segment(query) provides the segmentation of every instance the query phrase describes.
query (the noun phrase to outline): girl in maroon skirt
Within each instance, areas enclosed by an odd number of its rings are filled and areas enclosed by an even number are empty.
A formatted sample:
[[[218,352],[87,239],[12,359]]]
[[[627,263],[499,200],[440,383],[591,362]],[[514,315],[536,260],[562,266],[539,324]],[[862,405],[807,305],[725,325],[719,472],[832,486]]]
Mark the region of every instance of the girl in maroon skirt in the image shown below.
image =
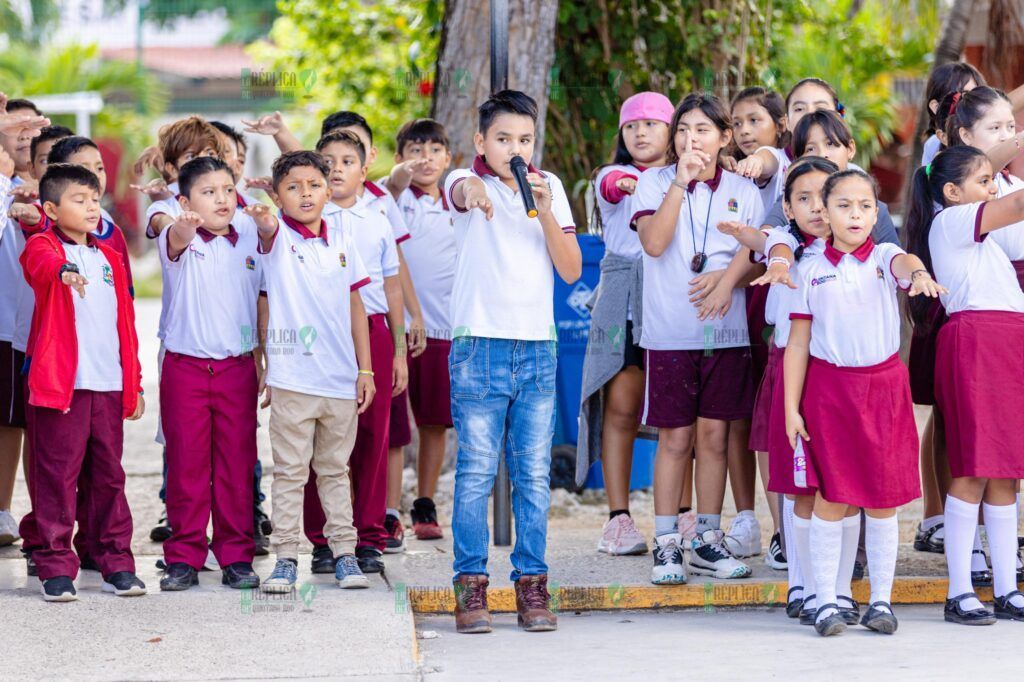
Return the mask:
[[[871,603],[860,624],[889,635],[898,627],[890,603],[899,539],[896,508],[920,496],[917,435],[906,367],[899,361],[900,325],[897,286],[908,289],[911,296],[922,294],[933,297],[944,291],[931,277],[920,259],[891,244],[875,244],[869,237],[878,215],[877,188],[871,177],[856,169],[831,175],[822,188],[825,216],[832,233],[822,256],[801,265],[784,365],[786,431],[793,448],[802,447],[806,455],[806,484],[817,488],[810,528],[810,546],[817,603],[815,629],[823,636],[841,633],[847,626],[836,600],[836,585],[841,557],[843,521],[852,507],[866,510],[865,542],[871,581]]]
[[[999,198],[991,163],[984,153],[974,147],[956,146],[941,152],[928,166],[918,169],[914,177],[911,209],[907,225],[908,244],[950,289],[941,299],[950,319],[939,333],[936,356],[936,400],[945,418],[947,447],[952,481],[945,505],[945,551],[949,573],[949,588],[944,614],[947,621],[971,625],[991,624],[998,618],[1024,621],[1024,595],[1016,589],[1017,481],[1024,477],[1024,429],[1020,429],[1024,399],[1024,297],[1008,255],[990,233],[1024,220],[1024,192],[1015,192]],[[970,568],[979,507],[983,510],[991,557],[995,611],[986,610],[973,590]],[[944,207],[934,214],[934,204]]]

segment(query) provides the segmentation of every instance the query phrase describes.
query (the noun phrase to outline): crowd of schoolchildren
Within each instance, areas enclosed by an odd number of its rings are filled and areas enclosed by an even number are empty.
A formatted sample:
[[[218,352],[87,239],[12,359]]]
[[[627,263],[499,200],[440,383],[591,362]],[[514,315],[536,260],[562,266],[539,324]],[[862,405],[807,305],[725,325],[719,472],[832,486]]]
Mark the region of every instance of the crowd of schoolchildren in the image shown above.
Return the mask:
[[[161,591],[188,590],[205,570],[219,570],[225,586],[287,593],[296,586],[301,535],[313,544],[311,572],[333,574],[340,588],[368,587],[367,573],[383,572],[382,553],[405,550],[401,500],[404,447],[411,442],[410,408],[419,439],[412,531],[421,541],[444,537],[434,498],[450,427],[458,441],[452,521],[457,631],[489,632],[487,505],[501,456],[508,462],[517,539],[511,556],[519,625],[530,631],[555,630],[545,563],[557,348],[552,299],[555,275],[571,284],[583,271],[575,224],[560,179],[532,166],[537,108],[530,96],[508,89],[481,103],[471,163],[453,171],[448,132],[433,119],[412,119],[397,132],[391,173],[377,182],[366,176],[378,153],[366,118],[347,110],[325,117],[315,150],[304,149],[278,113],[243,122],[246,134],[271,136],[281,150],[267,177],[244,178],[246,137],[229,125],[192,116],[167,124],[137,164],[159,176],[135,188],[151,199],[143,229],[159,251],[162,281],[158,396],[143,396],[130,264],[124,234],[101,206],[107,179],[96,143],[48,120],[29,100],[4,98],[0,119],[0,189],[5,217],[0,242],[0,544],[17,540],[46,601],[75,601],[78,570],[99,571],[103,590],[125,597],[146,594],[131,552],[133,520],[124,492],[123,422],[157,409],[164,455],[163,516],[150,536],[163,544]],[[1024,87],[1005,95],[960,61],[934,69],[927,87],[932,133],[913,181],[909,216],[898,233],[873,178],[851,162],[857,151],[838,93],[822,79],[804,78],[783,97],[765,87],[744,88],[729,105],[707,93],[688,94],[676,107],[662,93],[640,92],[622,103],[614,159],[593,172],[592,186],[605,246],[584,367],[578,470],[600,459],[610,508],[597,550],[615,556],[649,552],[628,510],[632,449],[640,423],[657,429],[652,584],[685,584],[689,573],[734,580],[752,575],[747,559],[764,550],[753,500],[759,471],[774,527],[764,562],[788,573],[787,615],[827,636],[856,624],[890,635],[899,625],[890,602],[899,545],[897,508],[925,495],[914,549],[945,554],[950,578],[945,620],[972,625],[1024,619],[1017,532],[1019,480],[1024,477],[1024,193],[1024,183],[1004,169],[1024,148],[1013,117],[1024,105]],[[266,515],[256,440],[258,406],[268,407],[273,464],[270,515]],[[21,435],[31,510],[16,525],[9,510]],[[538,214],[528,217],[513,168],[522,159]],[[852,598],[851,580],[867,571],[872,595],[864,608]],[[914,325],[908,370],[898,355],[904,317]],[[727,531],[720,522],[727,482],[738,512]],[[913,404],[933,409],[920,446]],[[273,570],[259,577],[252,560],[274,551]],[[980,602],[976,585],[993,585],[994,608]]]

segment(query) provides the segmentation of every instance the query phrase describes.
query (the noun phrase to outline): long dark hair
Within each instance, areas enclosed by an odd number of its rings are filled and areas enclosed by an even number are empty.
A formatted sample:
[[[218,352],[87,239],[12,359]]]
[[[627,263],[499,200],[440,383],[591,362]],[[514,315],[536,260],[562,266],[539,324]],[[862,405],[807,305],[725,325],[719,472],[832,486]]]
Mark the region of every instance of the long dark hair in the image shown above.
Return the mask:
[[[802,156],[805,150],[811,128],[816,125],[821,127],[826,138],[833,144],[849,148],[854,139],[846,123],[837,112],[829,110],[818,110],[804,115],[797,124],[793,132],[792,141],[793,154],[797,157]]]
[[[1001,90],[985,86],[980,86],[972,90],[962,93],[960,97],[950,103],[950,112],[945,129],[948,146],[955,146],[965,144],[958,133],[961,128],[970,129],[989,112],[991,107],[1001,101],[1010,102],[1006,94]]]
[[[937,67],[931,72],[925,88],[925,107],[933,100],[941,104],[942,100],[951,93],[963,91],[964,87],[970,80],[974,80],[979,87],[986,84],[985,80],[981,73],[973,66],[965,62],[951,62]],[[940,126],[936,120],[936,114],[929,110],[929,127],[926,135],[932,135]]]
[[[787,147],[790,143],[790,132],[781,124],[787,113],[785,103],[778,93],[760,86],[752,86],[741,90],[733,99],[730,106],[730,114],[738,103],[744,101],[753,101],[767,111],[777,130],[774,146],[778,148]],[[732,145],[735,157],[738,161],[747,156],[739,147],[734,136]]]
[[[674,138],[682,116],[692,110],[699,109],[704,113],[721,132],[732,131],[732,120],[731,115],[719,98],[712,94],[706,93],[692,93],[687,95],[677,107],[673,115],[669,132],[669,145],[666,153],[667,165],[678,163],[678,156],[675,149]]]
[[[823,172],[830,176],[839,172],[838,165],[822,157],[815,156],[801,157],[789,168],[784,187],[784,199],[787,204],[791,204],[791,197],[795,181],[804,175],[814,172]],[[799,260],[803,254],[803,235],[795,219],[791,218],[789,222],[789,232],[796,240],[799,246],[794,253],[795,260]]]
[[[914,173],[910,198],[910,207],[904,229],[904,247],[907,252],[919,256],[929,273],[934,275],[929,245],[929,235],[937,204],[943,207],[947,205],[943,190],[946,184],[962,185],[973,170],[987,158],[983,152],[973,147],[962,145],[948,148],[936,155],[931,164],[918,168]],[[929,316],[931,301],[926,297],[921,296],[910,299],[908,307],[909,318],[915,326],[920,326],[926,330],[930,323]]]

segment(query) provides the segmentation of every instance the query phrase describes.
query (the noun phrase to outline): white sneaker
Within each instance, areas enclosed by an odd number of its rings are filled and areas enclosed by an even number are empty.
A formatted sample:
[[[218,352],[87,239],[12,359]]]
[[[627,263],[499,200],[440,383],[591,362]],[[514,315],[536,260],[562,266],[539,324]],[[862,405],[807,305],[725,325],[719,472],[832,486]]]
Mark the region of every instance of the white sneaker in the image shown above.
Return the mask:
[[[2,510],[0,513],[0,547],[11,545],[20,538],[18,531],[18,524],[9,510]]]
[[[747,510],[739,513],[733,520],[728,532],[725,536],[725,543],[732,555],[741,558],[758,555],[762,553],[761,534],[759,523],[752,510]]]
[[[692,572],[722,579],[736,579],[749,577],[751,573],[750,567],[733,557],[725,542],[724,533],[719,530],[707,530],[693,540],[689,557],[689,567]]]
[[[626,514],[619,514],[605,522],[602,532],[602,536],[597,547],[598,551],[613,555],[622,555],[645,554],[648,550],[645,540],[639,532],[630,516]]]
[[[686,571],[683,561],[683,550],[681,546],[681,536],[675,533],[655,537],[655,546],[652,551],[654,560],[650,581],[654,584],[685,584],[687,578]]]

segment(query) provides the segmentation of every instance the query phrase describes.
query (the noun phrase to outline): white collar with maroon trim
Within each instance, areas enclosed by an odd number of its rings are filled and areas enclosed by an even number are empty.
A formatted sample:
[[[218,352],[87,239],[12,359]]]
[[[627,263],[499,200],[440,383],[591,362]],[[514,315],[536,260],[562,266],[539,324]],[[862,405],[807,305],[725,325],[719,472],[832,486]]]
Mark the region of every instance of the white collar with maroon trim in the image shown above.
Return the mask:
[[[438,201],[435,199],[426,192],[418,187],[410,184],[409,188],[415,199],[418,200],[425,196],[431,199],[435,205]],[[440,191],[439,197],[444,210],[448,210],[449,206],[443,191]]]
[[[706,184],[712,192],[716,191],[722,179],[722,167],[716,165],[715,169],[715,173],[713,177],[705,181],[693,179],[687,184],[687,193],[693,193],[698,183],[702,182]]]
[[[52,230],[59,240],[65,244],[78,246],[82,246],[70,237],[58,227],[54,226]],[[98,248],[98,240],[96,236],[90,232],[91,233],[86,233],[86,242],[85,246],[92,248]]]
[[[864,243],[848,254],[835,248],[831,237],[827,240],[824,255],[833,266],[837,266],[844,255],[850,255],[861,262],[865,262],[872,252],[875,246],[873,240],[870,236]]]
[[[488,175],[497,177],[497,175],[487,163],[482,155],[477,155],[474,159],[472,166],[472,169],[478,176],[483,177]],[[527,164],[527,172],[543,175],[542,172],[531,164]]]
[[[322,238],[325,244],[328,244],[328,238],[326,221],[321,218],[320,225],[320,234],[315,234],[304,225],[292,218],[282,213],[281,218],[286,225],[296,233],[305,239],[309,239]]]
[[[233,247],[237,245],[239,235],[234,226],[229,224],[227,233],[219,235],[212,232],[204,227],[197,228],[197,235],[201,237],[204,243],[207,243],[213,240],[217,237],[223,237],[229,241]]]
[[[372,194],[376,198],[380,198],[385,195],[386,191],[374,182],[369,180],[365,180],[363,184],[364,188]]]

